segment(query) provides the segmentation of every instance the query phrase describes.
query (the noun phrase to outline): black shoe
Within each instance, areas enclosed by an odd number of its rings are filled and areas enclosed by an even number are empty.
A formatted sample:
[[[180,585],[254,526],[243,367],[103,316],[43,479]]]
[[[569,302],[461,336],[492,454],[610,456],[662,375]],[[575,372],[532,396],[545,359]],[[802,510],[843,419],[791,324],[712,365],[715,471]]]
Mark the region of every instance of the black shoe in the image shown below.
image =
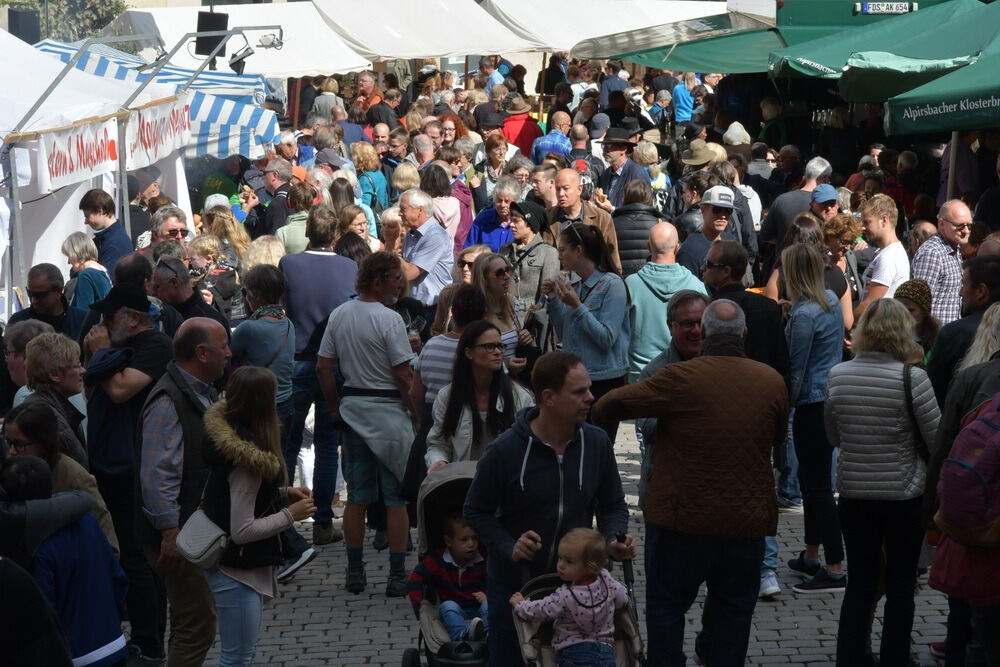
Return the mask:
[[[346,574],[346,578],[345,589],[349,592],[355,594],[360,594],[365,590],[367,583],[366,573],[363,565],[359,568],[354,568],[348,567]]]
[[[285,582],[292,578],[297,571],[302,567],[313,560],[317,554],[316,550],[312,548],[308,548],[296,558],[290,558],[283,563],[276,575],[277,582]]]
[[[372,540],[372,548],[379,552],[388,548],[388,540],[386,531],[382,530],[377,530]]]
[[[843,592],[846,588],[847,576],[835,577],[830,574],[825,568],[821,568],[814,577],[792,587],[795,592],[807,594],[812,593],[826,593]]]
[[[407,596],[407,586],[404,575],[390,575],[387,582],[385,592],[385,596],[389,598],[399,598]]]
[[[805,553],[803,550],[798,557],[789,560],[787,564],[790,569],[797,574],[806,578],[811,578],[816,576],[822,568],[819,561],[811,562],[806,562]]]

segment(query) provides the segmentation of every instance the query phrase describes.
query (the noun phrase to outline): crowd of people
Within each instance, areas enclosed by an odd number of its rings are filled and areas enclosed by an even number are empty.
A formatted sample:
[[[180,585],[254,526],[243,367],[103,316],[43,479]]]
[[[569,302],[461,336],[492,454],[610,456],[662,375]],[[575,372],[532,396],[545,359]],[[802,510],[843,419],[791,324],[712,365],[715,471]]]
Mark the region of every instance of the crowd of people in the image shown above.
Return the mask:
[[[777,99],[762,100],[759,127],[722,106],[723,75],[654,71],[633,79],[620,62],[576,63],[557,53],[537,85],[554,99],[544,125],[533,116],[520,68],[498,56],[483,58],[473,88],[456,88],[449,72],[412,75],[404,61],[386,76],[364,71],[349,90],[343,77],[315,77],[304,95],[298,131],[287,130],[266,160],[229,157],[201,184],[199,216],[170,202],[154,168],[131,175],[129,198],[137,214],[130,239],[109,193],[92,189],[78,202],[86,227],[63,242],[71,281],[53,264],[37,264],[27,273],[27,304],[5,327],[0,574],[34,632],[0,633],[2,662],[55,665],[201,665],[219,634],[221,666],[250,665],[255,658],[264,604],[326,544],[345,543],[344,591],[367,591],[366,525],[388,558],[387,598],[409,597],[417,613],[431,588],[450,639],[487,642],[490,666],[521,664],[514,620],[551,621],[561,664],[613,665],[614,613],[629,601],[605,563],[635,558],[637,545],[628,532],[630,508],[643,511],[646,588],[642,601],[650,665],[684,665],[685,615],[704,583],[708,591],[695,652],[710,666],[743,665],[757,600],[784,594],[775,575],[782,566],[801,578],[792,595],[844,592],[837,642],[837,665],[910,666],[915,584],[921,567],[949,598],[947,642],[931,647],[950,665],[1000,665],[1000,547],[995,514],[960,515],[959,467],[979,471],[985,502],[995,509],[997,477],[964,452],[1000,453],[988,432],[969,450],[970,411],[991,423],[1000,340],[1000,229],[995,132],[961,137],[957,194],[947,198],[948,156],[937,179],[919,178],[917,153],[892,147],[870,115],[855,129],[845,108],[830,117],[860,142],[861,161],[826,131],[813,146],[793,146]],[[462,461],[479,461],[465,504],[444,520],[441,547],[410,557],[411,509],[424,476]],[[231,537],[219,564],[204,571],[181,555],[177,535],[199,510]],[[642,454],[638,509],[626,503],[613,445],[626,420],[634,423]],[[776,536],[778,512],[802,514],[804,544],[781,565]],[[567,585],[543,600],[524,600],[519,591],[528,578],[555,572]],[[880,648],[871,641],[876,603],[885,596]],[[311,518],[311,545],[299,530]]]

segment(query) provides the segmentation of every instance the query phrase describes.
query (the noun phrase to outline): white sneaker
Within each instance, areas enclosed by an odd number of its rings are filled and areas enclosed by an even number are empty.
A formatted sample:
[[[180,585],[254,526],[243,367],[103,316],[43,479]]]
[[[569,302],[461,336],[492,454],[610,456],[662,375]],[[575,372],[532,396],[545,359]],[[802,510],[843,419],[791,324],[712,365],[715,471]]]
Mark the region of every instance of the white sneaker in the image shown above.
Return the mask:
[[[761,575],[759,593],[759,598],[766,599],[773,597],[781,592],[781,588],[777,580],[775,572],[771,571],[768,571]]]

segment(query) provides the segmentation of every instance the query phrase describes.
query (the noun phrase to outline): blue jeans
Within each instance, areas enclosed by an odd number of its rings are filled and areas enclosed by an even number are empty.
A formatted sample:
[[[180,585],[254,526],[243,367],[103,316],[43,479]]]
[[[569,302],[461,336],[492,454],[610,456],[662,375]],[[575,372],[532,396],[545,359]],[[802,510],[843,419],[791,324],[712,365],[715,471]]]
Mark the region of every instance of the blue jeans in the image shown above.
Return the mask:
[[[217,612],[220,641],[220,667],[249,667],[253,662],[261,626],[262,612],[262,596],[251,588],[231,578],[219,570],[206,571],[206,579],[214,597]]]
[[[305,420],[310,407],[315,404],[314,444],[315,458],[313,493],[317,511],[314,519],[316,523],[325,526],[331,525],[333,517],[331,505],[336,485],[338,462],[339,432],[334,425],[316,376],[316,361],[294,361],[292,402],[293,410],[289,439],[285,442],[284,455],[290,472],[294,469],[301,444]]]
[[[778,565],[778,561],[779,545],[776,536],[768,536],[764,538],[764,555],[761,567],[761,573],[762,577],[766,572],[776,572]]]
[[[647,522],[645,560],[647,595],[646,617],[648,644],[648,664],[658,667],[684,667],[687,662],[683,649],[686,613],[698,595],[700,584],[707,583],[708,590],[704,604],[702,637],[704,642],[706,664],[716,667],[742,667],[745,662],[753,613],[758,598],[760,570],[763,553],[763,539],[693,536],[669,530]]]
[[[794,407],[789,411],[788,424],[788,436],[785,444],[777,447],[774,456],[775,466],[779,471],[778,494],[779,499],[799,503],[803,502],[798,479],[798,461],[794,447],[793,430]]]
[[[488,654],[488,667],[522,667],[524,663],[521,654],[514,625],[512,608],[509,601],[516,589],[497,581],[493,578],[487,578],[487,600],[490,632],[487,638]]]
[[[439,615],[442,622],[448,630],[450,638],[455,642],[467,638],[468,626],[467,622],[477,617],[484,622],[484,630],[488,630],[488,603],[484,602],[476,607],[462,607],[457,601],[450,600],[439,603]]]
[[[611,645],[597,641],[587,641],[570,645],[560,651],[558,657],[558,667],[615,667],[616,664],[614,650]]]

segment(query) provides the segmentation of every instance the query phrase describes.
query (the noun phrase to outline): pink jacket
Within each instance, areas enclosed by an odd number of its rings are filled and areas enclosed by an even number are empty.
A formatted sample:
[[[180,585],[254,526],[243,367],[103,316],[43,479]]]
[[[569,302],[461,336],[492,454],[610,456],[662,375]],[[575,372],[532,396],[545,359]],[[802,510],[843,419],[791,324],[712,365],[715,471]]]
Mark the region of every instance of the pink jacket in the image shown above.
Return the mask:
[[[540,600],[523,602],[515,608],[514,613],[521,619],[532,621],[552,621],[554,626],[552,645],[558,652],[569,645],[590,641],[599,641],[614,646],[614,612],[628,604],[627,592],[624,586],[614,579],[606,569],[602,569],[595,581],[585,586],[562,585],[550,595]]]
[[[433,197],[434,212],[434,216],[437,220],[445,229],[448,233],[450,238],[454,241],[455,236],[458,231],[461,219],[460,202],[453,196],[445,197]]]

